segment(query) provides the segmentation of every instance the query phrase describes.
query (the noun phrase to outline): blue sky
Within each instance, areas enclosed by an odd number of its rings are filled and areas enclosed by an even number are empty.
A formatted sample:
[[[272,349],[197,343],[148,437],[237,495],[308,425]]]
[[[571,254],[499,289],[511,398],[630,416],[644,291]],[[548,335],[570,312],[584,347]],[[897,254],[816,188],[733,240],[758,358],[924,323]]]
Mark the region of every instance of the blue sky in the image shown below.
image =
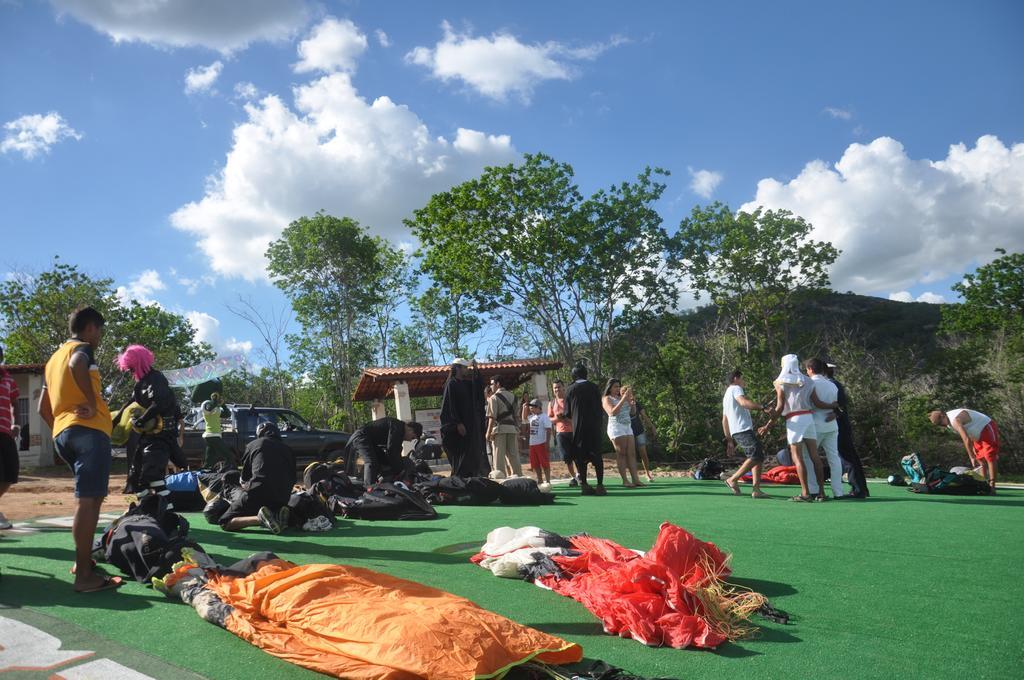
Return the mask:
[[[39,270],[55,255],[112,278],[130,295],[191,315],[205,338],[226,351],[256,337],[224,307],[242,293],[269,307],[285,301],[263,278],[259,252],[288,220],[323,209],[352,216],[396,242],[408,241],[400,219],[434,192],[524,152],[542,151],[573,164],[584,192],[633,176],[649,163],[673,172],[660,210],[670,230],[697,203],[720,199],[732,206],[787,207],[810,219],[817,233],[845,250],[834,274],[835,288],[899,299],[952,299],[949,284],[990,257],[995,246],[1020,251],[1024,242],[1024,4],[1018,2],[702,3],[474,3],[253,1],[222,12],[195,0],[126,13],[122,3],[78,0],[0,2],[0,216],[3,271]],[[186,93],[186,73],[198,74]]]

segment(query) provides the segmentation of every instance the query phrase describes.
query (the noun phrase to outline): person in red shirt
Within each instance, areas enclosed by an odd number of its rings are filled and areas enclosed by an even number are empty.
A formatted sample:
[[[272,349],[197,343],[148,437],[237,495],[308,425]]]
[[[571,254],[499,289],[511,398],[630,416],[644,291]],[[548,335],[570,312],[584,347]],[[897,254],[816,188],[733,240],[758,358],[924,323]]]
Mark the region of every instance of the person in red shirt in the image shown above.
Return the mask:
[[[0,365],[0,498],[4,495],[11,485],[17,483],[20,469],[20,459],[16,440],[19,434],[19,427],[16,423],[15,407],[19,397],[19,392],[15,379]],[[0,530],[12,528],[12,523],[0,512]],[[0,347],[0,364],[3,364],[3,349]]]
[[[547,403],[548,416],[555,429],[557,449],[566,465],[570,476],[570,486],[579,486],[571,453],[572,449],[572,435],[573,431],[572,420],[566,414],[565,391],[564,383],[560,380],[556,380],[553,384],[554,398]]]

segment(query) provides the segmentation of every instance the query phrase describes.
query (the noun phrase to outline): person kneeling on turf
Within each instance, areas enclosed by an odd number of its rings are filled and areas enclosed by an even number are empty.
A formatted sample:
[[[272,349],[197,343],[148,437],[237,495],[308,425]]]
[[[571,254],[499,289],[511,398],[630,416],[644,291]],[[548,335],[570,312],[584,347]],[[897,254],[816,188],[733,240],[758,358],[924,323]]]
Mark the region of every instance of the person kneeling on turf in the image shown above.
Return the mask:
[[[241,478],[241,488],[219,520],[221,528],[227,531],[238,531],[248,527],[261,525],[277,535],[288,525],[288,503],[296,481],[295,458],[290,448],[283,442],[277,426],[271,422],[261,422],[256,429],[256,439],[247,446],[244,454]]]

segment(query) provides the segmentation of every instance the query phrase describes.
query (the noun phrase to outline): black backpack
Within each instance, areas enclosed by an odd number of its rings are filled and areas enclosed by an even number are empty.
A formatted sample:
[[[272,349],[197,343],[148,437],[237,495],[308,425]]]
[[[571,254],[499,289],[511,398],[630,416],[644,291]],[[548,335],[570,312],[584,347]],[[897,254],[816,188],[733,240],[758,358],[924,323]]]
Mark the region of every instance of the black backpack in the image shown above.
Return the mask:
[[[720,476],[724,471],[723,465],[713,458],[706,458],[699,462],[694,471],[693,479],[702,480],[718,480]]]
[[[185,518],[165,508],[167,503],[161,500],[159,508],[147,508],[152,515],[134,505],[108,527],[94,548],[102,551],[105,561],[141,583],[150,583],[153,578],[161,578],[171,572],[175,563],[182,561],[181,551],[188,547],[203,553],[202,547],[188,537],[189,524]]]
[[[541,492],[536,481],[525,477],[520,477],[506,480],[500,484],[500,500],[503,505],[541,505],[555,503],[555,498],[553,494]]]
[[[357,499],[348,499],[335,496],[331,498],[329,503],[331,510],[348,518],[370,520],[420,520],[437,519],[437,512],[420,493],[387,483],[382,483],[374,486]]]
[[[431,504],[480,505],[488,505],[498,500],[502,494],[502,485],[495,481],[480,477],[463,478],[455,476],[424,481],[415,485],[415,489],[423,495]]]

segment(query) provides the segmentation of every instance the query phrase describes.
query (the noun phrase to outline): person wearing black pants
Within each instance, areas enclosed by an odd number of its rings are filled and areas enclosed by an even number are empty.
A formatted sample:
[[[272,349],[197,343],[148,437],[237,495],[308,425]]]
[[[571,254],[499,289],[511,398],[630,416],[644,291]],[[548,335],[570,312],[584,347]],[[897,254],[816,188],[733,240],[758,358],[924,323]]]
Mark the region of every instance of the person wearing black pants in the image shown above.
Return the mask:
[[[840,498],[851,498],[862,499],[870,497],[862,464],[854,444],[848,412],[848,398],[845,388],[835,377],[836,364],[828,363],[826,367],[826,376],[838,387],[838,395],[837,400],[839,407],[837,420],[839,429],[838,436],[838,445],[840,457],[846,462],[849,467],[847,474],[848,481],[851,486],[851,493]]]
[[[600,450],[604,427],[604,412],[600,387],[587,380],[587,368],[580,363],[572,371],[573,382],[566,394],[566,414],[573,422],[572,442],[573,456],[577,471],[580,477],[580,487],[582,495],[607,495],[603,482],[604,475],[603,460]],[[591,487],[587,481],[587,463],[594,465],[597,487]]]
[[[355,431],[348,441],[346,454],[349,465],[354,466],[355,459],[362,458],[364,466],[364,483],[368,486],[376,483],[379,478],[391,479],[399,476],[406,467],[403,463],[403,443],[418,440],[422,435],[422,424],[413,421],[405,422],[391,416],[375,420]]]

